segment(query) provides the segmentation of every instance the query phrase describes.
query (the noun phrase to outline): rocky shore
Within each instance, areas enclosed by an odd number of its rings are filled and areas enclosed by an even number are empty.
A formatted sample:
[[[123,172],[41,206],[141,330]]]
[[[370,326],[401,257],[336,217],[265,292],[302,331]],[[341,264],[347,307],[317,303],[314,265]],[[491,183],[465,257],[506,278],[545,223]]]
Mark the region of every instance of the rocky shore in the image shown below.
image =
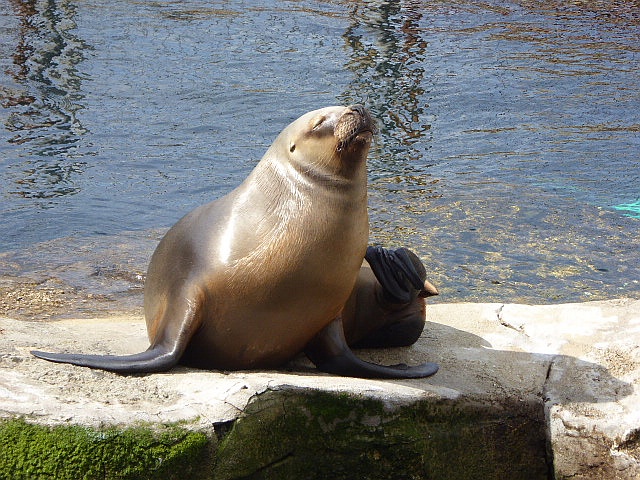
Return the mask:
[[[433,377],[421,380],[385,381],[342,378],[318,373],[303,357],[276,371],[212,372],[178,368],[166,374],[126,376],[37,360],[28,353],[32,349],[102,353],[133,353],[148,347],[143,319],[139,315],[108,315],[93,319],[70,319],[42,322],[4,317],[0,319],[0,478],[299,478],[351,478],[358,471],[361,478],[498,479],[632,479],[640,476],[640,300],[621,299],[601,302],[537,306],[506,304],[438,304],[427,307],[427,325],[419,342],[410,348],[360,351],[362,357],[380,363],[437,361],[442,369]]]

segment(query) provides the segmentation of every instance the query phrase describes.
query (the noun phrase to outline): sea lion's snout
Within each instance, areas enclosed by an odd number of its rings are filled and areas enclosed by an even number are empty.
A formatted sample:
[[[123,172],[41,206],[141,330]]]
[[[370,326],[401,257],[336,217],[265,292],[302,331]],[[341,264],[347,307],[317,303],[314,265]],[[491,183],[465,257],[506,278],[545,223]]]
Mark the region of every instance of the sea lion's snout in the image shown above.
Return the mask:
[[[337,122],[334,130],[334,134],[338,141],[338,151],[341,151],[353,143],[370,144],[372,137],[377,131],[375,122],[366,108],[360,105],[352,105],[347,108]]]

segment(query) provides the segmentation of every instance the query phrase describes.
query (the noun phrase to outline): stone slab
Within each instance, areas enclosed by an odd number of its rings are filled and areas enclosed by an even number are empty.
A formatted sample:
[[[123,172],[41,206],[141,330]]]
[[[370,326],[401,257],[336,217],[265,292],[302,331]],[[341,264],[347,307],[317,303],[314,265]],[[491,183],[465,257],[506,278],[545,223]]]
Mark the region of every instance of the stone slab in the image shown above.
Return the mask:
[[[429,379],[385,381],[334,377],[316,372],[303,357],[276,371],[212,372],[178,368],[164,374],[126,376],[39,360],[28,354],[31,349],[121,354],[146,350],[147,342],[143,319],[130,316],[39,322],[0,318],[0,417],[9,418],[23,417],[43,425],[130,425],[142,422],[160,423],[187,422],[194,428],[206,430],[241,418],[250,402],[266,392],[282,390],[329,392],[378,401],[390,411],[415,405],[447,405],[491,412],[492,421],[512,414],[539,417],[546,427],[547,461],[556,478],[640,479],[640,300],[622,299],[581,304],[535,306],[504,304],[438,304],[428,306],[425,332],[415,346],[401,349],[359,351],[359,355],[368,360],[381,363],[436,361],[442,365],[439,373]]]

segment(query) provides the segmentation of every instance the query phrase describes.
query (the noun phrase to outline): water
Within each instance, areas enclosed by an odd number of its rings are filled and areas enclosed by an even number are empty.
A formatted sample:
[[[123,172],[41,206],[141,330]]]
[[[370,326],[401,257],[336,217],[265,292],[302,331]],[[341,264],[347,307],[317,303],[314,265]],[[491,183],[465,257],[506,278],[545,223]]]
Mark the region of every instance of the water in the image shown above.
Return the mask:
[[[640,16],[632,1],[597,2],[535,1],[259,2],[52,0],[0,0],[0,121],[0,286],[24,283],[61,285],[81,298],[108,298],[111,306],[139,302],[141,281],[151,252],[163,231],[189,210],[229,191],[245,177],[280,130],[300,114],[329,104],[365,103],[382,127],[370,157],[371,242],[390,246],[409,245],[423,258],[445,301],[562,302],[640,295],[640,256],[637,252],[640,223],[640,77],[638,73]]]

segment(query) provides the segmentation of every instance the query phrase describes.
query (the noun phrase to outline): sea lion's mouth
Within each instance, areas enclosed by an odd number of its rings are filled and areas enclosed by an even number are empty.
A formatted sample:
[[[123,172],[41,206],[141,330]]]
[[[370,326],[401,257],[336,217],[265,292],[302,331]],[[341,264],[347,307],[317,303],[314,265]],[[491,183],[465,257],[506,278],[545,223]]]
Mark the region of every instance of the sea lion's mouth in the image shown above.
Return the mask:
[[[354,105],[349,107],[345,113],[338,120],[334,129],[334,135],[338,140],[337,150],[342,151],[350,145],[354,143],[369,143],[377,130],[375,122],[368,111],[362,105]]]

